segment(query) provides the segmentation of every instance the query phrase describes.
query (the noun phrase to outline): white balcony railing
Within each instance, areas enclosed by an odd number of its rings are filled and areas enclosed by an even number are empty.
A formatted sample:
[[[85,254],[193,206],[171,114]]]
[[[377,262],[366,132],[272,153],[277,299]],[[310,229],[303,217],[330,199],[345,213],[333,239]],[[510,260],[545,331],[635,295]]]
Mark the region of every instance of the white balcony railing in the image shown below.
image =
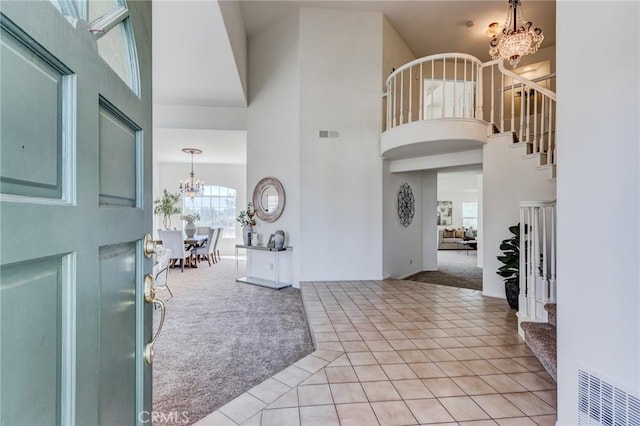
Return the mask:
[[[556,302],[556,201],[542,201],[540,202],[520,202],[520,225],[519,308],[518,314],[519,332],[521,332],[520,323],[524,321],[541,322],[547,322],[548,317],[543,305]]]
[[[386,81],[385,106],[386,112],[385,131],[416,121],[457,118],[482,120],[490,124],[492,132],[513,132],[518,142],[529,144],[528,153],[541,153],[543,164],[551,165],[556,163],[555,119],[556,103],[556,94],[552,91],[553,75],[532,81],[505,69],[501,61],[491,61],[483,63],[473,56],[459,53],[448,53],[423,57],[408,63],[393,71]]]

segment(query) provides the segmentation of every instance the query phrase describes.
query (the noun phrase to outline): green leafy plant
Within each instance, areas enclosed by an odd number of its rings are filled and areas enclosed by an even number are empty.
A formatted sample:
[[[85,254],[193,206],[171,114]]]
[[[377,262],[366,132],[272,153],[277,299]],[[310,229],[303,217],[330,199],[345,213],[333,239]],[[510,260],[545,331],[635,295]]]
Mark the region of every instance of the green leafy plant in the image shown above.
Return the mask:
[[[497,259],[504,265],[498,268],[497,274],[504,278],[505,286],[505,294],[510,307],[517,310],[518,308],[519,286],[519,281],[520,273],[519,269],[520,263],[520,224],[516,224],[508,228],[513,236],[500,242],[500,248],[503,252],[503,256],[497,256]]]
[[[236,220],[243,226],[256,226],[256,221],[254,218],[255,213],[252,202],[247,202],[247,209],[240,212]]]
[[[181,215],[181,220],[183,220],[189,222],[194,222],[200,219],[200,216],[198,212],[190,212],[192,213],[188,213]]]
[[[163,216],[163,225],[167,230],[171,225],[170,215],[179,214],[182,212],[180,208],[176,206],[180,199],[180,194],[178,193],[173,194],[164,189],[163,191],[163,195],[160,199],[154,200],[154,214],[161,215]]]

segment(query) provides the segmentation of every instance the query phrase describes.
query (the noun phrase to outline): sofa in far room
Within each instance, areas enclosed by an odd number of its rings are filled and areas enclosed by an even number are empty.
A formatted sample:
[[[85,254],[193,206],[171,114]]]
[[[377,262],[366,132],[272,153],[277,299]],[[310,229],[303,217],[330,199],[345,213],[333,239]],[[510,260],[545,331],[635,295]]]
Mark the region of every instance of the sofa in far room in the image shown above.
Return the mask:
[[[444,228],[438,230],[438,250],[448,250],[459,249],[461,246],[457,243],[467,240],[474,239],[471,229],[466,230],[465,228],[451,229]]]

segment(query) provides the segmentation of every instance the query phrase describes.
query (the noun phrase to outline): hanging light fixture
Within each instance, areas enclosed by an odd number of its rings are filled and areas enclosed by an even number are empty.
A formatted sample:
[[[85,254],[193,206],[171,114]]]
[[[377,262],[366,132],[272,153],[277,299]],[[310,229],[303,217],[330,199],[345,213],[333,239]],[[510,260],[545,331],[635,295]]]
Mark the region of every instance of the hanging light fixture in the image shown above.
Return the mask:
[[[497,37],[501,34],[494,34],[490,44],[490,48],[489,52],[493,59],[506,59],[515,68],[518,64],[522,56],[535,53],[540,46],[544,38],[543,31],[537,27],[534,28],[532,23],[524,19],[522,15],[521,4],[521,0],[509,0],[509,10],[501,38]]]
[[[185,194],[192,198],[193,198],[203,192],[204,182],[199,180],[194,181],[193,160],[193,154],[201,154],[203,150],[192,148],[183,148],[182,151],[186,153],[191,154],[191,167],[190,178],[186,182],[180,181],[179,185],[179,189],[180,193]]]

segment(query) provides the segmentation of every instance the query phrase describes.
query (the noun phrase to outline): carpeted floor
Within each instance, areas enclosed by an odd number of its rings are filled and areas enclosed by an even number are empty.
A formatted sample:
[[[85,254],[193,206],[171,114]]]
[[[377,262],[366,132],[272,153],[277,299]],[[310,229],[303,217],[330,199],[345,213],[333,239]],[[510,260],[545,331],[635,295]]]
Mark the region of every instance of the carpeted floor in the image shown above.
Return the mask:
[[[477,251],[453,250],[439,250],[437,254],[438,258],[438,271],[423,271],[406,278],[407,280],[465,288],[476,290],[482,290],[482,269],[476,266],[477,258]]]
[[[184,413],[189,422],[183,423],[183,416],[173,416],[177,424],[184,425],[195,422],[259,383],[310,353],[313,349],[299,290],[290,288],[278,291],[235,282],[235,259],[225,258],[211,268],[204,262],[198,269],[170,270],[168,282],[175,296],[167,301],[167,318],[161,334],[156,343],[153,373],[153,411],[165,414],[165,420],[171,417],[170,413]],[[153,317],[157,327],[160,311],[156,310]],[[168,293],[160,292],[161,297],[168,298]],[[155,425],[172,425],[166,421]]]

